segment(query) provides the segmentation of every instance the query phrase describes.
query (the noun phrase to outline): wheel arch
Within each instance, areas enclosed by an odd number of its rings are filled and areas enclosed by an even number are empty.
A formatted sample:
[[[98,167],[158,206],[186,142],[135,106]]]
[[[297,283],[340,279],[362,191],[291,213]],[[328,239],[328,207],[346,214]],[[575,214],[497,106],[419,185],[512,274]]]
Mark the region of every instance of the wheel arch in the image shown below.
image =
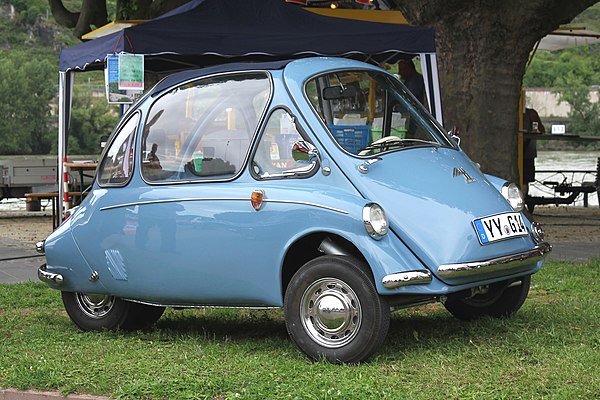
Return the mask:
[[[340,255],[353,257],[368,266],[368,262],[356,245],[346,238],[335,233],[327,232],[314,232],[297,239],[288,249],[284,258],[281,273],[282,297],[285,297],[285,293],[290,281],[295,273],[305,264],[311,260],[324,255]],[[365,272],[373,279],[373,273],[369,267],[367,267]]]

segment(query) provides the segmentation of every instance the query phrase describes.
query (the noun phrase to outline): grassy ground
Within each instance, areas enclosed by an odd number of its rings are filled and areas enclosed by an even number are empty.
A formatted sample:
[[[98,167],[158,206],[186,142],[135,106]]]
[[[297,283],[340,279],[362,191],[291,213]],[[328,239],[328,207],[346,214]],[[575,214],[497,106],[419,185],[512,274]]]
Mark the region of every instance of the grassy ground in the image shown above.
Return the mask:
[[[387,341],[372,362],[355,366],[335,366],[324,362],[310,363],[288,339],[280,311],[219,310],[215,309],[178,311],[168,310],[153,330],[133,333],[82,333],[72,324],[63,310],[59,293],[36,283],[0,286],[0,387],[94,394],[129,399],[227,399],[231,398],[366,399],[384,398],[397,399],[599,399],[600,393],[600,259],[588,264],[548,263],[533,279],[530,297],[516,317],[504,320],[485,319],[469,324],[454,319],[438,304],[394,313]]]

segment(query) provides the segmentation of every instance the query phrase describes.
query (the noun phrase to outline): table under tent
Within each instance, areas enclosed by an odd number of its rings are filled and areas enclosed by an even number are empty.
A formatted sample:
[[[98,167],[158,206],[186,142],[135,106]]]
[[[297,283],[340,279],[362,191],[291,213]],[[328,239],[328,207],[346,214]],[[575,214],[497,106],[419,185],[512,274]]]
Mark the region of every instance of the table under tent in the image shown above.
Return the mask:
[[[59,89],[58,160],[65,160],[66,155],[74,77],[77,72],[105,69],[107,56],[118,54],[133,54],[144,55],[144,72],[163,76],[172,72],[230,62],[279,60],[312,56],[331,56],[346,57],[374,63],[392,63],[404,58],[419,56],[425,83],[428,106],[435,118],[442,123],[442,113],[435,50],[434,31],[400,24],[361,21],[320,15],[281,0],[194,0],[157,18],[63,50],[60,54]],[[59,198],[65,200],[65,188],[59,184]],[[65,171],[63,163],[59,162],[59,176],[63,177]],[[63,203],[59,201],[58,215],[63,215]]]

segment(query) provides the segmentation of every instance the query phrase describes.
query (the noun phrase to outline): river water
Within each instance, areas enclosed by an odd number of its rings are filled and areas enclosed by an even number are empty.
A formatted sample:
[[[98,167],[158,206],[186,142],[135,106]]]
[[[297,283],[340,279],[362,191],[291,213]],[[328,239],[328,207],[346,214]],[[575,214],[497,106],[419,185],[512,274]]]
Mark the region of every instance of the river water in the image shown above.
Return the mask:
[[[600,151],[538,151],[538,156],[536,160],[536,182],[531,185],[530,194],[534,196],[555,197],[552,187],[546,186],[541,182],[555,182],[560,183],[566,180],[569,183],[581,184],[581,182],[593,182],[595,179],[595,172],[597,167],[597,161],[600,156]],[[5,210],[9,210],[18,211],[25,210],[25,203],[23,199],[3,199],[0,203],[0,211]],[[597,193],[593,193],[588,196],[589,206],[598,206],[598,197]],[[589,171],[594,173],[566,173],[544,172],[542,171]],[[571,205],[578,206],[583,206],[583,194]]]

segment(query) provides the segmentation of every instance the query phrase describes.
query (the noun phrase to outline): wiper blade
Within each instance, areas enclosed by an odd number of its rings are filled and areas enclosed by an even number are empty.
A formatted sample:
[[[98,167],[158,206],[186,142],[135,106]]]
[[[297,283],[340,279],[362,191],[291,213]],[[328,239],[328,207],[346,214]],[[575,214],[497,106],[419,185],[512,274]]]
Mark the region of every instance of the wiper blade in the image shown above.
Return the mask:
[[[387,137],[385,141],[381,139],[359,150],[359,155],[364,155],[372,150],[380,150],[384,151],[389,150],[393,147],[400,147],[423,146],[429,146],[440,147],[440,143],[432,142],[428,141],[419,139],[409,138],[404,139],[395,137]]]

